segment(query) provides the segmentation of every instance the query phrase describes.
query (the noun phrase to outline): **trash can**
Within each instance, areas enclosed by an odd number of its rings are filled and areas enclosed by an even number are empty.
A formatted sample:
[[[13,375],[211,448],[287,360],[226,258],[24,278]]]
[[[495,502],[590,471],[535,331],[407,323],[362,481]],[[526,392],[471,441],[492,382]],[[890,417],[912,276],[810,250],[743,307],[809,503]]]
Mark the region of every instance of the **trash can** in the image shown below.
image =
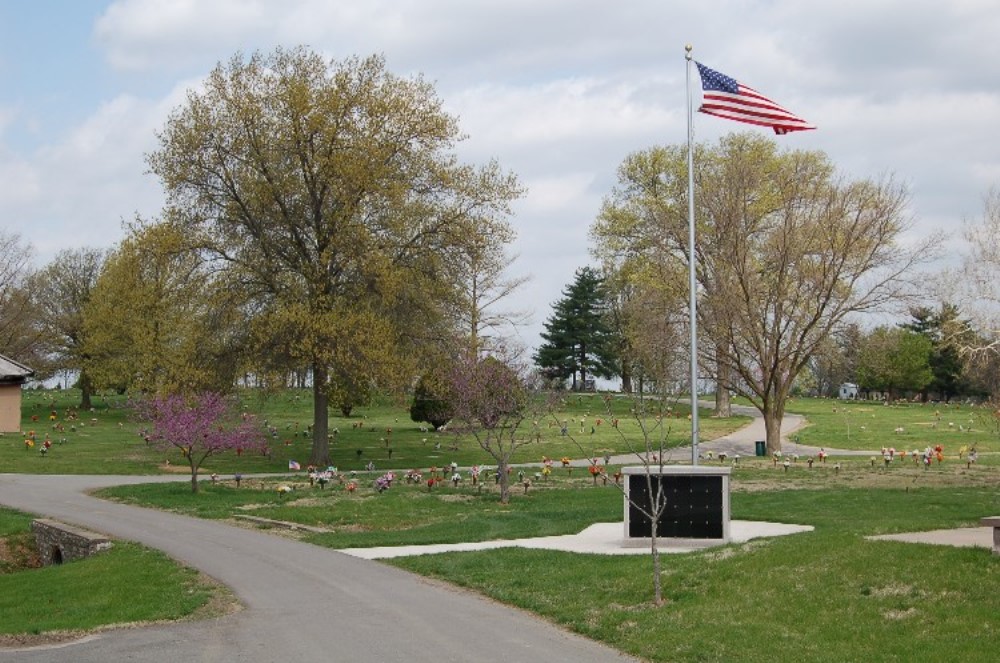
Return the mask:
[[[759,441],[755,441],[755,455],[759,457],[764,457],[766,454],[766,441],[757,440]]]

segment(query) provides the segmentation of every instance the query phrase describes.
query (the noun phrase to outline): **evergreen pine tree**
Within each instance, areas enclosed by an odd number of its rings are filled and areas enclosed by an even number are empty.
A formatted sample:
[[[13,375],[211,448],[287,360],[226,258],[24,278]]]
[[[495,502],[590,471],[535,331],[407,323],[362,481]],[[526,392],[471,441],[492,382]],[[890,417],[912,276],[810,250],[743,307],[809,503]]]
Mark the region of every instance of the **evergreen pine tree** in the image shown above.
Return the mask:
[[[607,304],[603,278],[590,266],[576,270],[574,281],[562,293],[562,298],[554,304],[553,313],[544,324],[545,331],[541,335],[544,342],[534,355],[534,361],[549,378],[562,380],[571,379],[574,391],[585,388],[588,376],[611,378],[616,374],[616,360],[612,333],[606,321]]]

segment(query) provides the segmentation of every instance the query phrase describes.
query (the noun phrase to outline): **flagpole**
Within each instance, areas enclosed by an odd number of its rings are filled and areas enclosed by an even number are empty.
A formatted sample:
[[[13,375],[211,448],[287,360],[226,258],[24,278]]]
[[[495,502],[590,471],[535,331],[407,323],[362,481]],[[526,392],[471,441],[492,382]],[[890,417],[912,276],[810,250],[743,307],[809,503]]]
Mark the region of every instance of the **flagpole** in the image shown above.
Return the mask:
[[[695,245],[693,130],[693,110],[691,86],[692,52],[693,46],[689,44],[685,45],[686,57],[687,113],[687,131],[688,207],[689,237],[689,269],[690,365],[691,427],[691,462],[694,467],[698,465],[699,417],[698,415],[698,381],[696,294]]]

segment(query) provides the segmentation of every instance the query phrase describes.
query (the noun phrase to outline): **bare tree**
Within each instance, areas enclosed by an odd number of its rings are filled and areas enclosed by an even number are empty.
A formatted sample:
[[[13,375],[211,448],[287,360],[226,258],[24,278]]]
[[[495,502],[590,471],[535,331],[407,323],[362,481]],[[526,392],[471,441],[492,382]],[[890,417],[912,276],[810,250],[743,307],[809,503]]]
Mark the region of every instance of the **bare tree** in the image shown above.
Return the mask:
[[[636,425],[631,430],[639,429],[637,435],[626,432],[627,427],[617,420],[612,394],[605,394],[605,410],[609,419],[616,422],[614,429],[629,453],[643,469],[643,478],[645,482],[645,498],[631,494],[626,485],[627,478],[615,482],[615,486],[627,497],[629,506],[640,513],[650,524],[650,551],[652,564],[654,605],[663,605],[662,590],[662,567],[659,546],[659,531],[662,517],[667,507],[667,498],[661,478],[664,465],[669,461],[677,440],[672,440],[672,423],[677,403],[676,398],[669,398],[664,394],[639,391],[633,396],[629,420]],[[593,471],[597,471],[599,461],[594,449],[589,448],[577,437],[567,430],[567,435],[588,460]],[[668,383],[664,376],[655,383],[661,385]]]
[[[452,277],[456,283],[451,308],[452,317],[459,334],[468,339],[468,348],[479,356],[510,345],[511,334],[530,320],[530,312],[504,307],[529,280],[529,276],[510,276],[509,271],[517,256],[508,253],[504,245],[513,240],[513,230],[508,227],[501,227],[490,241],[480,238],[471,238],[467,244],[456,246],[450,251],[451,257],[445,263],[452,272]]]
[[[20,235],[0,230],[0,353],[26,364],[34,364],[38,374],[43,354],[44,331],[39,324],[35,300],[31,295],[29,284],[34,270],[31,265],[33,250],[30,245],[23,243]]]
[[[49,350],[57,367],[61,370],[77,371],[81,397],[80,407],[85,410],[91,407],[92,382],[86,367],[84,314],[103,267],[107,255],[106,251],[90,248],[63,250],[32,279],[32,287],[40,315],[40,321],[46,332]]]
[[[959,270],[948,269],[938,276],[942,299],[955,302],[965,317],[951,319],[944,330],[944,339],[971,361],[973,368],[991,364],[994,357],[1000,353],[1000,188],[993,188],[985,196],[982,216],[978,221],[966,222],[963,235],[968,248],[961,256]]]
[[[730,388],[747,397],[764,416],[768,451],[781,450],[781,419],[793,382],[823,340],[831,336],[856,313],[882,310],[910,294],[910,278],[919,262],[933,258],[938,236],[908,245],[901,240],[909,226],[906,190],[891,179],[851,181],[836,177],[829,159],[820,152],[779,151],[773,141],[751,134],[732,134],[715,146],[699,146],[696,155],[698,241],[696,269],[700,286],[699,325],[715,353],[706,359],[719,365],[720,389]],[[657,148],[628,157],[619,174],[620,185],[606,205],[617,214],[602,213],[592,231],[597,238],[634,261],[665,260],[686,265],[688,236],[686,174],[686,146]]]

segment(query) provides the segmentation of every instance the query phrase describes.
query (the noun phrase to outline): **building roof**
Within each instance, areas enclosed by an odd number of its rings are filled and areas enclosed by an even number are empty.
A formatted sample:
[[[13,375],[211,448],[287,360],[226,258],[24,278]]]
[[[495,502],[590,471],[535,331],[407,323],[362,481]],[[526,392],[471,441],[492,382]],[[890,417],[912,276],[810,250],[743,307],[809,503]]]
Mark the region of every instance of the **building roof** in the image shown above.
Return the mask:
[[[24,382],[30,377],[34,375],[34,371],[26,366],[0,354],[0,383],[12,383],[19,384]]]

